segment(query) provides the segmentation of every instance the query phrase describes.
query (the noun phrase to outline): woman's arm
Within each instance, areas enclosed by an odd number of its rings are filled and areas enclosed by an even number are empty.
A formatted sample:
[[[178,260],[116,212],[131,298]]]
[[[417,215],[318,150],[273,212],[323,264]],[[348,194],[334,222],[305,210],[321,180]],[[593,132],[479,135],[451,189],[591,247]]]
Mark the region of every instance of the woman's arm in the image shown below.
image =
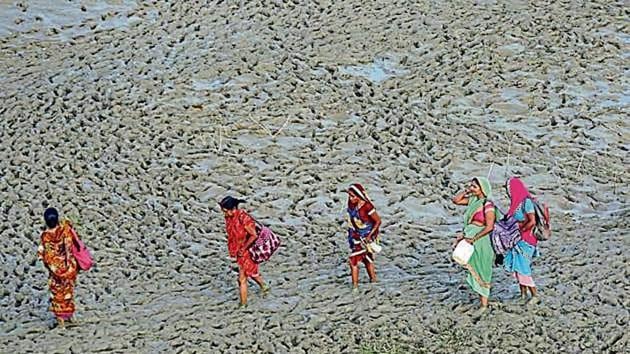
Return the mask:
[[[37,253],[38,259],[40,259],[43,265],[46,270],[50,271],[50,269],[44,259],[45,245],[43,239],[43,235],[42,235],[40,243],[38,247],[38,249]]]
[[[486,222],[485,227],[472,238],[468,239],[466,239],[468,242],[472,244],[483,237],[484,237],[492,232],[494,228],[495,218],[495,214],[493,209],[485,212],[485,216]]]
[[[76,232],[70,224],[68,224],[68,233],[64,235],[64,248],[66,252],[66,261],[68,265],[71,262],[74,257],[72,250],[74,246],[74,240],[75,236],[78,240],[78,236]]]
[[[368,234],[367,239],[368,243],[373,241],[373,236],[378,232],[382,222],[380,217],[377,212],[374,209],[371,215],[370,213],[370,218],[373,222],[373,226],[371,232]]]
[[[40,243],[38,246],[37,253],[38,259],[42,260],[43,262],[45,246],[44,245],[43,238],[41,241],[40,239]]]
[[[468,192],[469,193],[468,189],[464,189],[466,190],[462,191],[456,195],[452,198],[452,202],[457,205],[468,205],[469,201],[469,199],[467,196]]]
[[[238,255],[240,256],[255,242],[258,237],[258,236],[255,229],[255,224],[249,224],[244,226],[244,228],[247,234],[247,238],[246,239],[243,247],[239,250]]]
[[[533,213],[528,213],[526,214],[525,215],[526,219],[519,223],[520,227],[522,231],[527,231],[532,230],[536,223],[535,218],[535,214]]]

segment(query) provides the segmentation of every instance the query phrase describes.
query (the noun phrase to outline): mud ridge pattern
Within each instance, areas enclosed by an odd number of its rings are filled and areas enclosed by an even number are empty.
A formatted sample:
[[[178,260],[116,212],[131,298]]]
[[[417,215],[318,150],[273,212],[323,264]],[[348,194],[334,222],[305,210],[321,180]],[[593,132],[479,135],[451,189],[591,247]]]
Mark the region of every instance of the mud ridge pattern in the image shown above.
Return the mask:
[[[390,2],[383,4],[359,2],[187,2],[126,3],[119,9],[91,9],[93,2],[74,2],[62,8],[79,22],[59,25],[37,8],[1,2],[3,35],[0,39],[0,180],[2,292],[0,299],[0,346],[7,352],[181,352],[354,353],[374,344],[418,352],[541,352],[590,353],[627,351],[628,341],[628,171],[628,7],[622,2],[598,1],[580,3],[549,1]],[[502,185],[509,174],[523,175],[536,194],[552,206],[555,238],[543,244],[534,268],[543,303],[531,308],[520,304],[514,279],[495,268],[491,312],[476,316],[476,300],[464,283],[464,271],[450,260],[451,237],[460,227],[463,210],[448,202],[471,176],[490,174],[499,205],[506,206]],[[80,327],[50,330],[45,271],[35,256],[45,205],[55,205],[76,221],[81,235],[94,252],[97,267],[80,277],[76,294]],[[284,242],[279,254],[260,268],[273,287],[266,298],[252,285],[249,308],[237,312],[236,267],[228,260],[222,216],[215,201],[228,193],[248,198],[247,208],[276,231]],[[384,252],[377,257],[378,284],[369,285],[362,270],[360,293],[351,294],[343,220],[346,186],[357,180],[366,186],[382,215]]]

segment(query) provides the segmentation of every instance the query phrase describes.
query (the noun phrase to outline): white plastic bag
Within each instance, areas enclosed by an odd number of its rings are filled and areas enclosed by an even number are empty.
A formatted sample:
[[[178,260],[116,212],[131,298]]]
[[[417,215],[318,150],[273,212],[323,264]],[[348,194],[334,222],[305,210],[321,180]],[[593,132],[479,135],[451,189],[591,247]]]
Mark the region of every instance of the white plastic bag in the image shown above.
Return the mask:
[[[462,265],[466,265],[470,259],[474,251],[474,246],[466,241],[467,240],[462,239],[457,245],[453,253],[452,257],[458,264]]]

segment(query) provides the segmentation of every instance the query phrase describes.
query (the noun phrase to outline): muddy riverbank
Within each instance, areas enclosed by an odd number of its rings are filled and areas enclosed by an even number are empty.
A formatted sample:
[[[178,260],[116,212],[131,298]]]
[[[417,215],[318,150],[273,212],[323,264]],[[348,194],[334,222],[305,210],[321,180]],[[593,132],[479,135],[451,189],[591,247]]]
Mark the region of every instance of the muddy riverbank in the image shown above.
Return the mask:
[[[627,351],[628,300],[628,155],[630,132],[628,120],[628,7],[622,2],[490,1],[418,2],[218,3],[189,2],[77,1],[59,3],[0,1],[0,180],[2,295],[0,302],[0,345],[8,352],[247,352],[292,353],[359,352],[373,347],[414,352],[539,352],[591,353]],[[543,301],[532,308],[518,303],[518,286],[501,269],[495,269],[491,311],[480,317],[475,314],[476,299],[465,286],[463,269],[450,260],[451,237],[460,227],[464,209],[450,205],[450,198],[474,175],[490,176],[499,204],[506,206],[502,185],[509,174],[522,175],[538,197],[552,206],[554,238],[543,244],[534,271]],[[80,277],[76,292],[80,327],[50,330],[45,271],[35,256],[45,205],[54,205],[78,223],[78,230],[95,255],[97,267]],[[249,308],[237,312],[236,272],[227,255],[222,216],[215,203],[228,192],[245,198],[256,216],[271,226],[285,242],[279,254],[260,268],[273,287],[266,299],[252,286]],[[369,285],[363,272],[360,293],[351,294],[343,220],[346,187],[355,181],[366,186],[382,217],[384,251],[376,260],[380,283]]]

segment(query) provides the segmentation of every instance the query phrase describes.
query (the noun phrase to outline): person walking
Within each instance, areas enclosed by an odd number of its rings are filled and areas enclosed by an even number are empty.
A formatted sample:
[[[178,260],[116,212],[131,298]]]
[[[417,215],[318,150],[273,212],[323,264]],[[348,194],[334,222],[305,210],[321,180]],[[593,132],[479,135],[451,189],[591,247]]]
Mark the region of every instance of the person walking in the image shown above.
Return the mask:
[[[351,252],[349,259],[353,291],[357,291],[358,287],[359,267],[359,262],[364,264],[371,282],[376,282],[377,280],[374,262],[374,253],[368,246],[373,242],[378,242],[378,236],[381,223],[381,219],[376,210],[365,189],[361,184],[355,183],[350,186],[348,190],[347,216],[348,220],[348,240]]]
[[[235,198],[231,196],[227,196],[220,201],[219,204],[224,215],[227,235],[228,251],[230,257],[234,258],[239,267],[238,283],[239,287],[240,302],[239,307],[247,307],[248,285],[248,278],[253,279],[261,288],[264,294],[269,293],[270,287],[264,281],[259,271],[259,265],[252,260],[251,255],[248,250],[254,243],[258,237],[255,220],[244,210],[239,208],[239,204],[244,203],[245,200]]]
[[[49,272],[48,285],[51,293],[50,300],[50,310],[56,317],[58,326],[64,327],[66,321],[73,322],[73,316],[75,311],[74,292],[75,285],[79,268],[76,260],[72,252],[73,242],[73,234],[77,235],[69,220],[59,221],[59,216],[58,211],[54,208],[47,208],[44,213],[44,218],[47,228],[41,235],[41,242],[38,248],[38,258],[42,260],[45,267]]]

